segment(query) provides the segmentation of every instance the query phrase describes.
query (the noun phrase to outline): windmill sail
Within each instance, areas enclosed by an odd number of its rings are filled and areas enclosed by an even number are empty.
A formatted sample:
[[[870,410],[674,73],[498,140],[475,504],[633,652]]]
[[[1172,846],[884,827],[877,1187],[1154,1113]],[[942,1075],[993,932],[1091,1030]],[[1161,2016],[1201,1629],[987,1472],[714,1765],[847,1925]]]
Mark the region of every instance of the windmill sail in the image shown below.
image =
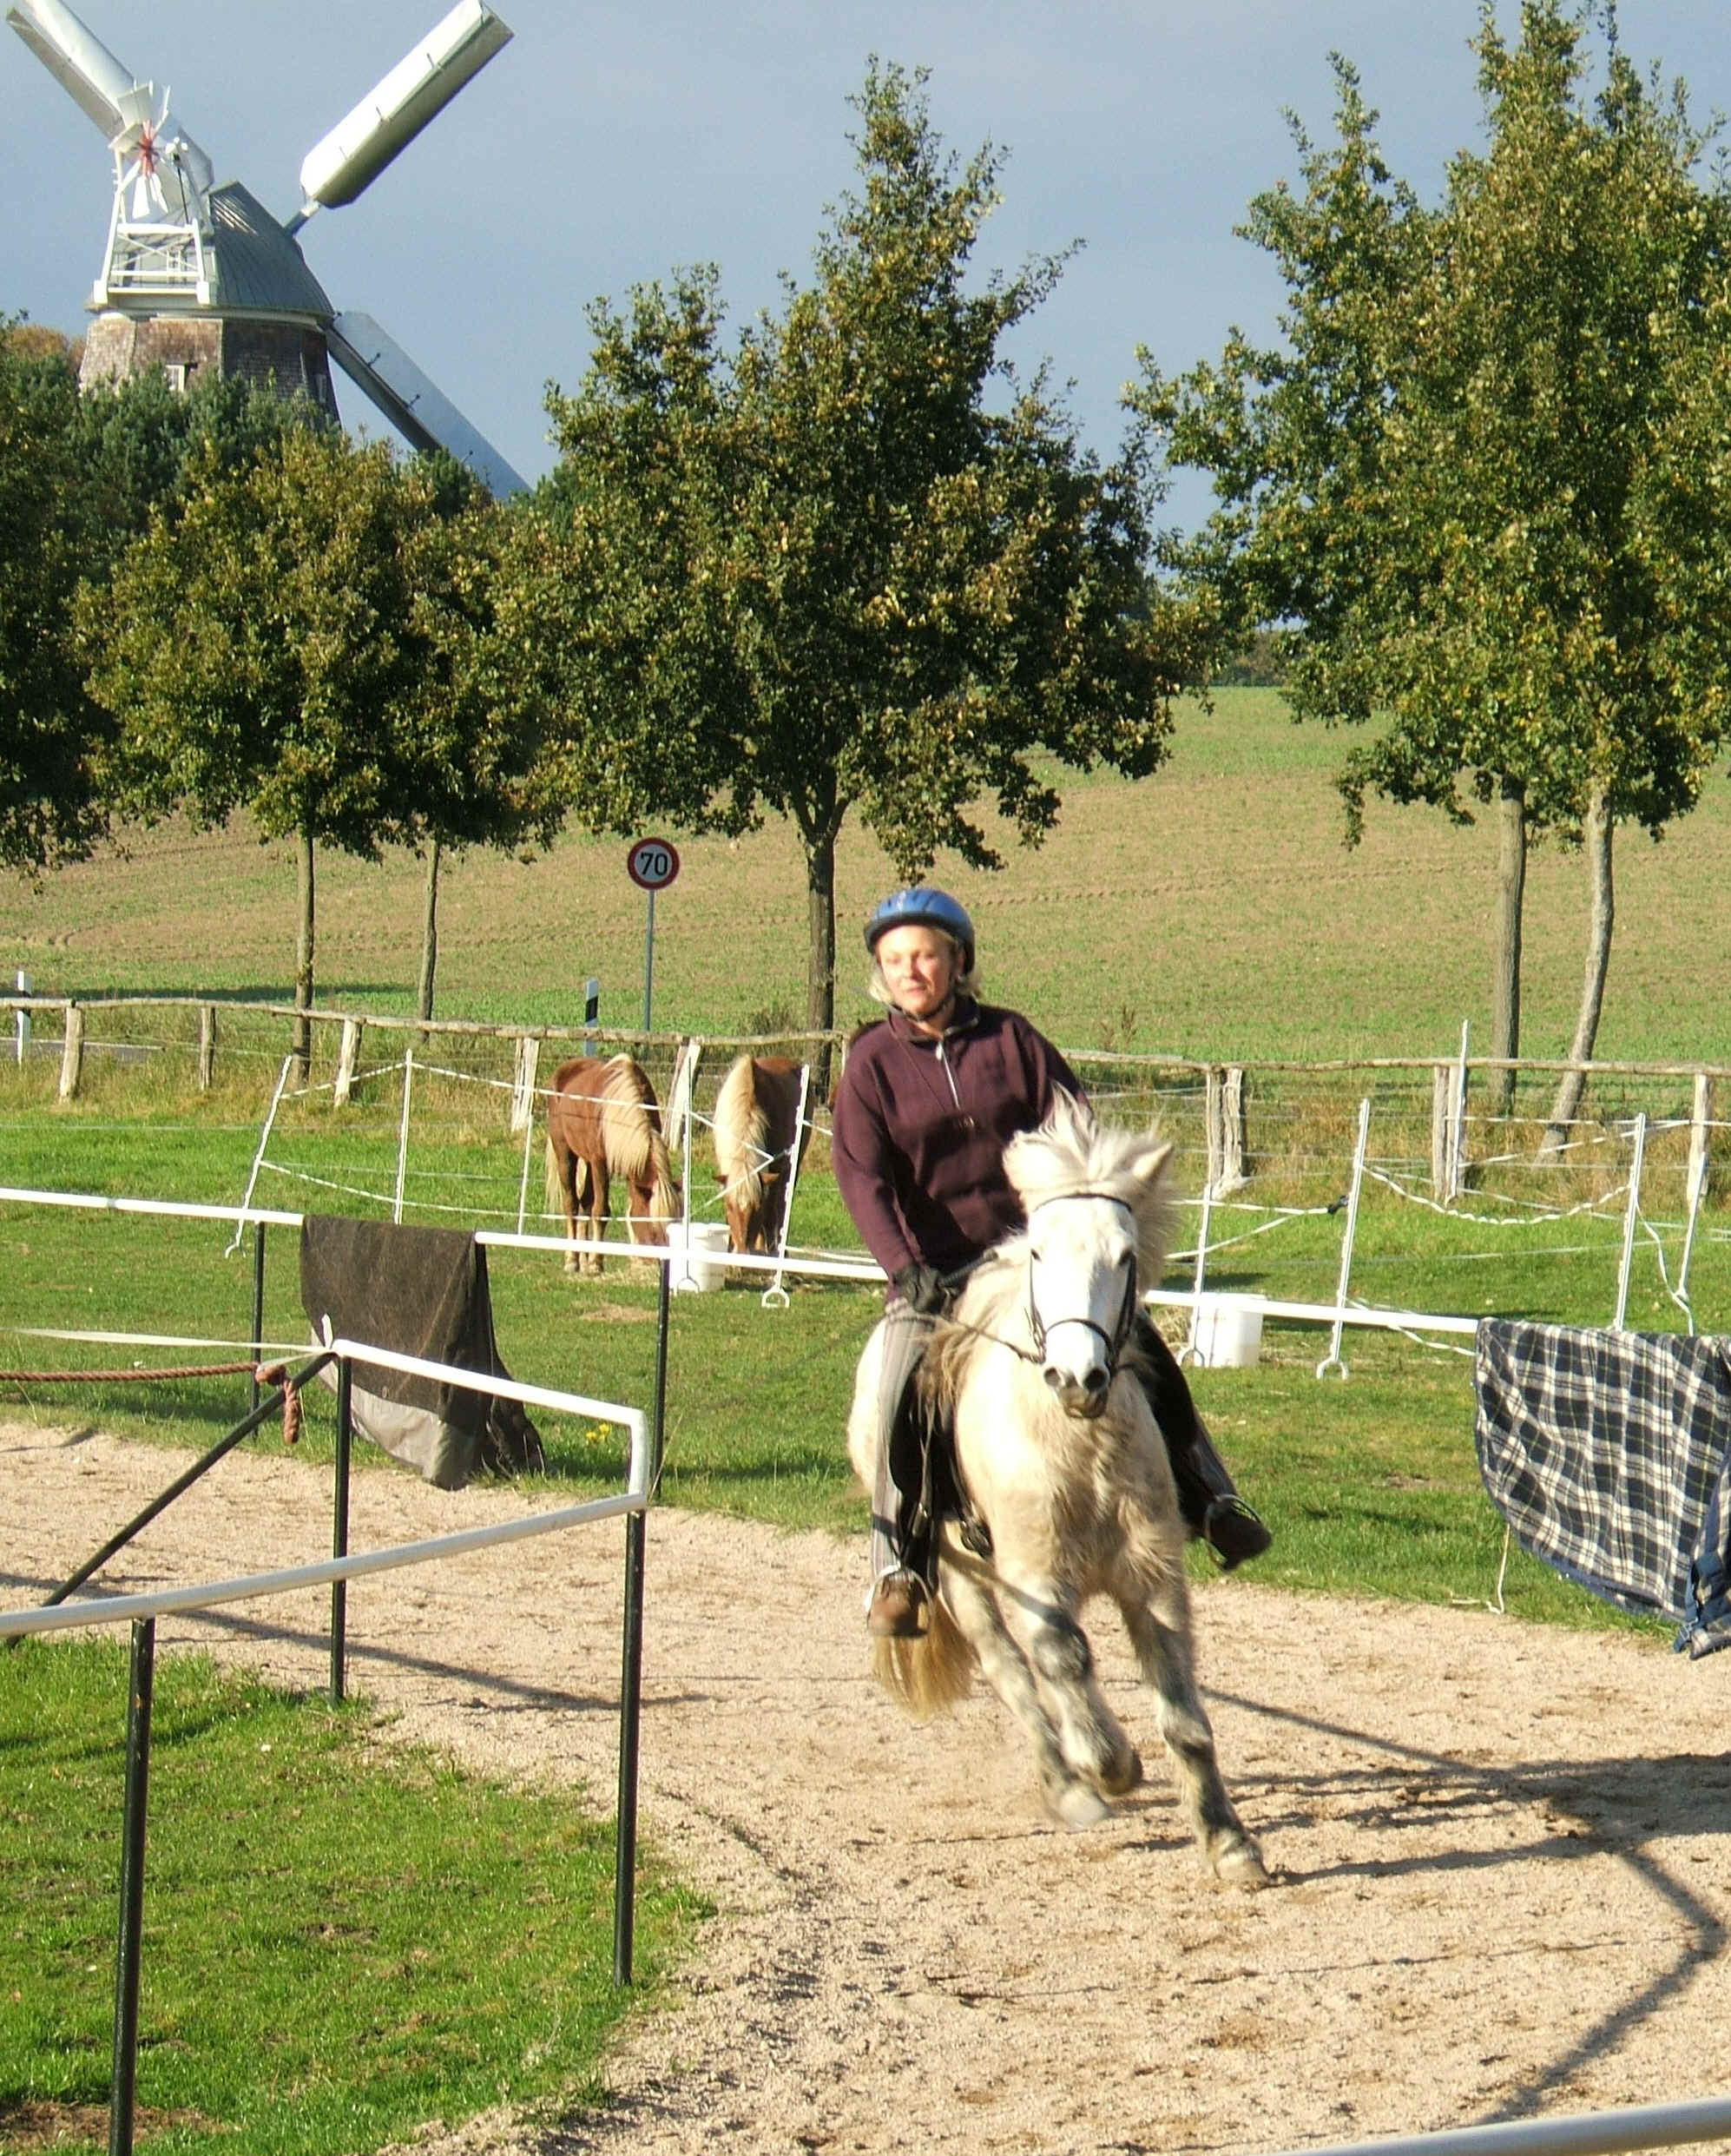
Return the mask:
[[[423,451],[444,450],[477,475],[496,498],[502,499],[525,490],[525,482],[372,317],[359,312],[337,313],[326,331],[329,354],[411,445]]]
[[[17,0],[7,10],[6,21],[110,142],[128,125],[124,102],[135,87],[135,77],[60,0]]]
[[[291,230],[319,207],[339,207],[353,201],[513,35],[510,30],[482,0],[463,0],[306,156],[299,173],[304,205]]]

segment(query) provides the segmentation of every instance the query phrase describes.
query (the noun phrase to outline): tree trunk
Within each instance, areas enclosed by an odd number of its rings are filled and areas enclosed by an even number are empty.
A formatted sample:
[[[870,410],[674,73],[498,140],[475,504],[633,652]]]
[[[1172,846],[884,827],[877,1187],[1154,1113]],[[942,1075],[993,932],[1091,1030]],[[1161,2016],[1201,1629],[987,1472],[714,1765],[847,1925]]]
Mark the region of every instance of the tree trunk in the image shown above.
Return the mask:
[[[1613,846],[1614,822],[1603,790],[1594,791],[1582,834],[1589,877],[1589,929],[1583,993],[1569,1059],[1583,1064],[1592,1058],[1603,1005],[1614,926]],[[1584,1071],[1570,1070],[1562,1076],[1542,1146],[1542,1155],[1554,1155],[1568,1142],[1570,1127],[1578,1111],[1586,1080]]]
[[[426,859],[422,953],[417,1003],[417,1016],[425,1021],[433,1016],[435,979],[438,957],[437,908],[442,847],[436,839],[430,843]]]
[[[814,834],[806,834],[808,920],[808,979],[806,1026],[810,1032],[827,1032],[833,1026],[835,977],[835,919],[834,900],[835,829],[833,824]],[[817,1047],[812,1058],[813,1100],[826,1101],[829,1097],[831,1056],[828,1042]]]
[[[1504,775],[1499,786],[1496,913],[1493,931],[1491,1058],[1513,1059],[1519,1056],[1521,944],[1527,836],[1524,782]],[[1506,1117],[1513,1106],[1516,1073],[1511,1069],[1494,1072],[1491,1089],[1493,1113]]]
[[[299,1066],[300,1084],[308,1083],[312,1050],[312,1025],[306,1014],[312,1009],[314,988],[315,891],[313,833],[308,824],[299,834],[298,880],[299,913],[294,1004],[299,1015],[295,1021],[293,1052]]]

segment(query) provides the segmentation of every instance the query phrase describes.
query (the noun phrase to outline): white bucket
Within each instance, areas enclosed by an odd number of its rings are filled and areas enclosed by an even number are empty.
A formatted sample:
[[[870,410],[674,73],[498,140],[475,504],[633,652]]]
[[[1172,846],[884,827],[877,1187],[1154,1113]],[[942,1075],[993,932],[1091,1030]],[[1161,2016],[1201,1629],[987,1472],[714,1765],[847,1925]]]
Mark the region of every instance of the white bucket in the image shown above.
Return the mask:
[[[690,1222],[688,1236],[687,1224],[677,1221],[669,1224],[668,1240],[671,1251],[671,1288],[674,1292],[709,1292],[725,1286],[726,1264],[714,1263],[711,1254],[727,1255],[730,1244],[726,1222]]]
[[[1196,1305],[1195,1352],[1200,1365],[1208,1368],[1254,1367],[1259,1361],[1262,1327],[1262,1310],[1259,1302],[1248,1298],[1204,1294]]]

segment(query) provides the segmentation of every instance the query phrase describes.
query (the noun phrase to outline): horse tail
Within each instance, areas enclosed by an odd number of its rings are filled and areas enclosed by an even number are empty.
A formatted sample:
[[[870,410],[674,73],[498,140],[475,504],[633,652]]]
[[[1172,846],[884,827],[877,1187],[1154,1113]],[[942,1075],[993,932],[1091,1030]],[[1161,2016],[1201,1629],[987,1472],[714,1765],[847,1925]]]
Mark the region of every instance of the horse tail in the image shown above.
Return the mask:
[[[744,1212],[754,1212],[762,1203],[762,1173],[767,1150],[767,1113],[758,1094],[755,1069],[749,1053],[742,1053],[734,1063],[721,1089],[714,1111],[714,1132],[717,1166],[727,1200]]]
[[[556,1219],[563,1216],[565,1191],[557,1149],[550,1127],[546,1135],[544,1145],[544,1198],[546,1212]]]
[[[976,1653],[940,1596],[931,1600],[929,1630],[916,1638],[873,1639],[873,1675],[883,1690],[918,1721],[924,1722],[961,1704],[969,1696],[977,1664]]]

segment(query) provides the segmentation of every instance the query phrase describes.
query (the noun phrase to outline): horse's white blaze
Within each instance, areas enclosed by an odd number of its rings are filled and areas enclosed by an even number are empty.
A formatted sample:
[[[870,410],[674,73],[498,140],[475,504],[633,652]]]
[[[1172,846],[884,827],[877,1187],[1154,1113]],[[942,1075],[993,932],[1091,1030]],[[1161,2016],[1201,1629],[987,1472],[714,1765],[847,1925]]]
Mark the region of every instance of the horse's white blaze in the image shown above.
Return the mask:
[[[1043,1369],[1047,1382],[1065,1402],[1099,1402],[1109,1381],[1125,1315],[1126,1297],[1135,1293],[1135,1245],[1128,1230],[1126,1208],[1114,1197],[1077,1197],[1050,1203],[1038,1212],[1030,1226],[1030,1304],[1044,1342]]]

